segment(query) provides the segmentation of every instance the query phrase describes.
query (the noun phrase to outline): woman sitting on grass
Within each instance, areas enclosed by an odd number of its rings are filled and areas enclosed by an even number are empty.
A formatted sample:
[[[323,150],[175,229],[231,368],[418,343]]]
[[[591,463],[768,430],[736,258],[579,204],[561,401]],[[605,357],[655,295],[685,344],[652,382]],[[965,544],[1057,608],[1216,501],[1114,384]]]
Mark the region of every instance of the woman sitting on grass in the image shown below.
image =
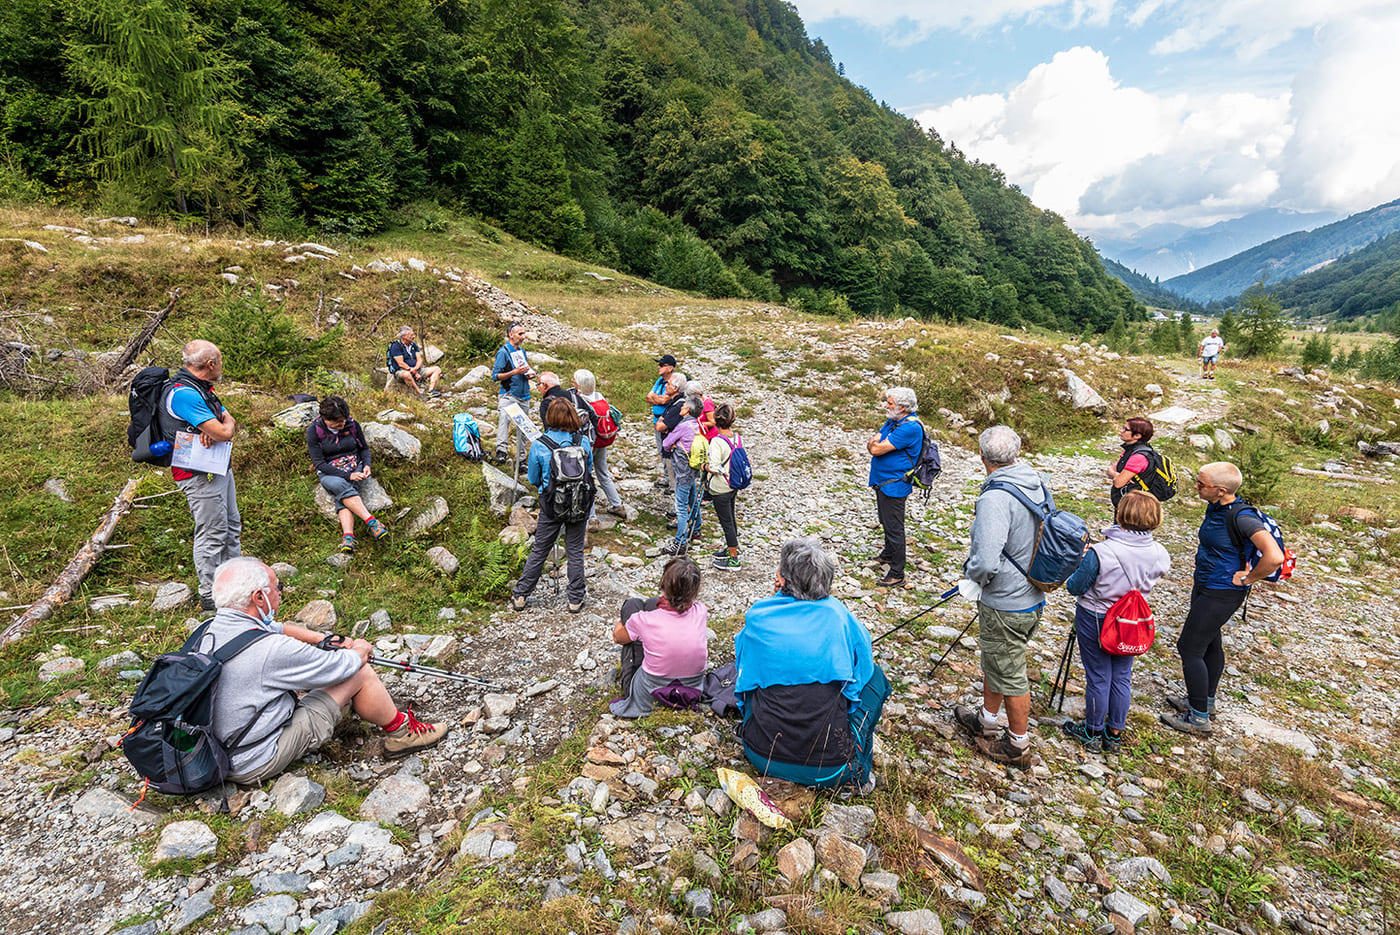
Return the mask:
[[[678,557],[667,562],[661,578],[659,599],[630,598],[623,603],[619,622],[614,627],[612,639],[622,647],[621,679],[623,696],[609,703],[611,712],[618,717],[637,718],[650,713],[654,705],[653,691],[676,683],[699,690],[708,663],[706,634],[709,608],[696,600],[702,581],[699,567],[688,558]]]
[[[1162,505],[1153,495],[1141,490],[1130,490],[1123,495],[1117,507],[1117,524],[1104,529],[1105,540],[1088,548],[1077,571],[1066,583],[1067,591],[1080,597],[1076,606],[1075,627],[1085,674],[1085,720],[1064,722],[1061,729],[1091,752],[1118,753],[1131,698],[1132,657],[1105,653],[1099,640],[1107,610],[1121,597],[1133,588],[1146,596],[1170,568],[1171,560],[1166,548],[1155,542],[1152,533],[1162,522]]]
[[[320,415],[306,431],[306,443],[309,457],[318,474],[322,486],[333,498],[342,533],[340,552],[351,553],[355,550],[354,518],[358,517],[364,522],[372,537],[378,539],[387,534],[388,529],[368,511],[360,495],[360,485],[371,474],[371,454],[359,424],[350,417],[348,405],[342,397],[330,396],[321,401],[319,409]]]

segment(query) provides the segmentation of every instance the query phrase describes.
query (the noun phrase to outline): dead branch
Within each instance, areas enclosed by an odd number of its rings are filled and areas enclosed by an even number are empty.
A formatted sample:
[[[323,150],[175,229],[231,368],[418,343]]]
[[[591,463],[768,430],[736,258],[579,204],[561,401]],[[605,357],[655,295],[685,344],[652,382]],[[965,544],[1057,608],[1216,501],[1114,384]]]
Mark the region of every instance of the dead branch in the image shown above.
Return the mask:
[[[111,508],[104,516],[96,531],[78,550],[74,557],[40,599],[33,604],[0,634],[0,648],[22,638],[35,624],[48,619],[61,604],[70,599],[78,586],[106,549],[121,517],[129,511],[140,478],[133,478],[128,481],[116,498]]]
[[[370,335],[376,333],[377,328],[382,321],[391,314],[400,309],[412,303],[416,295],[416,290],[411,290],[407,298],[403,301],[392,307],[377,318],[372,326],[369,330]]]
[[[171,299],[166,306],[154,314],[150,321],[133,337],[117,360],[109,366],[107,376],[110,382],[116,382],[136,358],[145,350],[164,321],[173,310],[181,294],[181,289],[177,288],[171,294]]]
[[[1323,471],[1294,466],[1290,471],[1295,475],[1318,476],[1333,479],[1392,485],[1394,481],[1388,478],[1375,477],[1355,474]]]

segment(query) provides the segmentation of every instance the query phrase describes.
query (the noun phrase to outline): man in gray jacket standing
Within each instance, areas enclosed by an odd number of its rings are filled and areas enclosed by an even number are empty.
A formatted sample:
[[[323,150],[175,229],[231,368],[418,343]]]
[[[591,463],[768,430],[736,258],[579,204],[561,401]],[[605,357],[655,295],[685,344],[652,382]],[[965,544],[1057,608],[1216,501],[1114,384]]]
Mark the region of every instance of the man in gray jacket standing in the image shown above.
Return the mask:
[[[384,756],[390,760],[433,746],[448,734],[448,725],[420,722],[409,712],[399,711],[368,660],[372,646],[362,639],[348,640],[339,648],[324,650],[317,646],[328,636],[294,624],[279,623],[273,619],[280,605],[281,584],[268,566],[251,556],[226,560],[214,573],[213,596],[217,610],[198,649],[210,653],[245,631],[258,628],[271,634],[256,641],[223,665],[213,715],[213,731],[230,751],[230,781],[246,786],[258,785],[329,740],[346,706],[384,730]]]
[[[960,705],[954,707],[954,721],[973,738],[979,751],[996,762],[1028,769],[1031,764],[1028,724],[1030,698],[1025,651],[1041,619],[1045,597],[1012,562],[1029,568],[1036,538],[1036,521],[1029,510],[1009,493],[991,486],[996,482],[1015,485],[1036,502],[1045,500],[1044,478],[1029,466],[1016,463],[1022,440],[1011,428],[999,424],[984,431],[979,438],[981,461],[988,476],[978,497],[964,574],[980,591],[977,602],[983,685],[982,711]],[[1009,726],[1001,732],[997,718],[1004,701]]]

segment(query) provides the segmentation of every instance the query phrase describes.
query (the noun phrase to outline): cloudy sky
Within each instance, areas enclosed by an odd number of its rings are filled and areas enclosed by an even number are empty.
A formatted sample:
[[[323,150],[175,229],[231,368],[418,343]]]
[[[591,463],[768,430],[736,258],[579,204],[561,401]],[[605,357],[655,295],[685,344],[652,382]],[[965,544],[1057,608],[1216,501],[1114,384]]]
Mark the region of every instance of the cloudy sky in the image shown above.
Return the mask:
[[[1351,213],[1400,197],[1400,0],[881,0],[794,0],[811,37],[822,37],[850,79],[973,157],[995,163],[1041,207],[1058,211],[1082,234],[1112,238],[1161,221],[1199,227],[1264,208]]]

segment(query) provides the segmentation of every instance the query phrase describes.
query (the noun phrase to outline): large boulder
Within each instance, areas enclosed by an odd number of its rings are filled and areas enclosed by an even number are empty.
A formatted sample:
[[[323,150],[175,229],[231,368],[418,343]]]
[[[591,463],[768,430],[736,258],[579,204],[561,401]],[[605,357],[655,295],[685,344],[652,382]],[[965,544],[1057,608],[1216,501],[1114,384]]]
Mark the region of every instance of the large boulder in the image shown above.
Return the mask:
[[[433,344],[426,344],[423,349],[423,354],[425,362],[429,365],[437,364],[444,357],[444,351]]]
[[[448,503],[442,497],[432,497],[427,504],[411,517],[403,528],[403,534],[405,538],[415,538],[445,520],[449,513]]]
[[[393,507],[393,501],[375,478],[372,476],[359,483],[360,495],[367,509],[373,514]],[[314,495],[316,505],[321,514],[333,521],[336,517],[334,500],[326,490],[318,483]]]
[[[533,495],[529,488],[516,482],[512,477],[492,466],[482,462],[482,472],[489,491],[489,507],[494,514],[501,516],[509,515],[514,504],[524,497]]]
[[[421,453],[421,442],[414,436],[395,426],[372,422],[361,425],[367,444],[375,454],[406,460],[417,460]]]
[[[272,420],[274,424],[281,428],[291,431],[303,432],[315,421],[319,414],[319,404],[315,402],[304,402],[296,404],[273,415]]]
[[[1077,410],[1088,410],[1097,415],[1103,415],[1107,409],[1107,403],[1092,387],[1071,371],[1065,370],[1069,393],[1073,407]]]

